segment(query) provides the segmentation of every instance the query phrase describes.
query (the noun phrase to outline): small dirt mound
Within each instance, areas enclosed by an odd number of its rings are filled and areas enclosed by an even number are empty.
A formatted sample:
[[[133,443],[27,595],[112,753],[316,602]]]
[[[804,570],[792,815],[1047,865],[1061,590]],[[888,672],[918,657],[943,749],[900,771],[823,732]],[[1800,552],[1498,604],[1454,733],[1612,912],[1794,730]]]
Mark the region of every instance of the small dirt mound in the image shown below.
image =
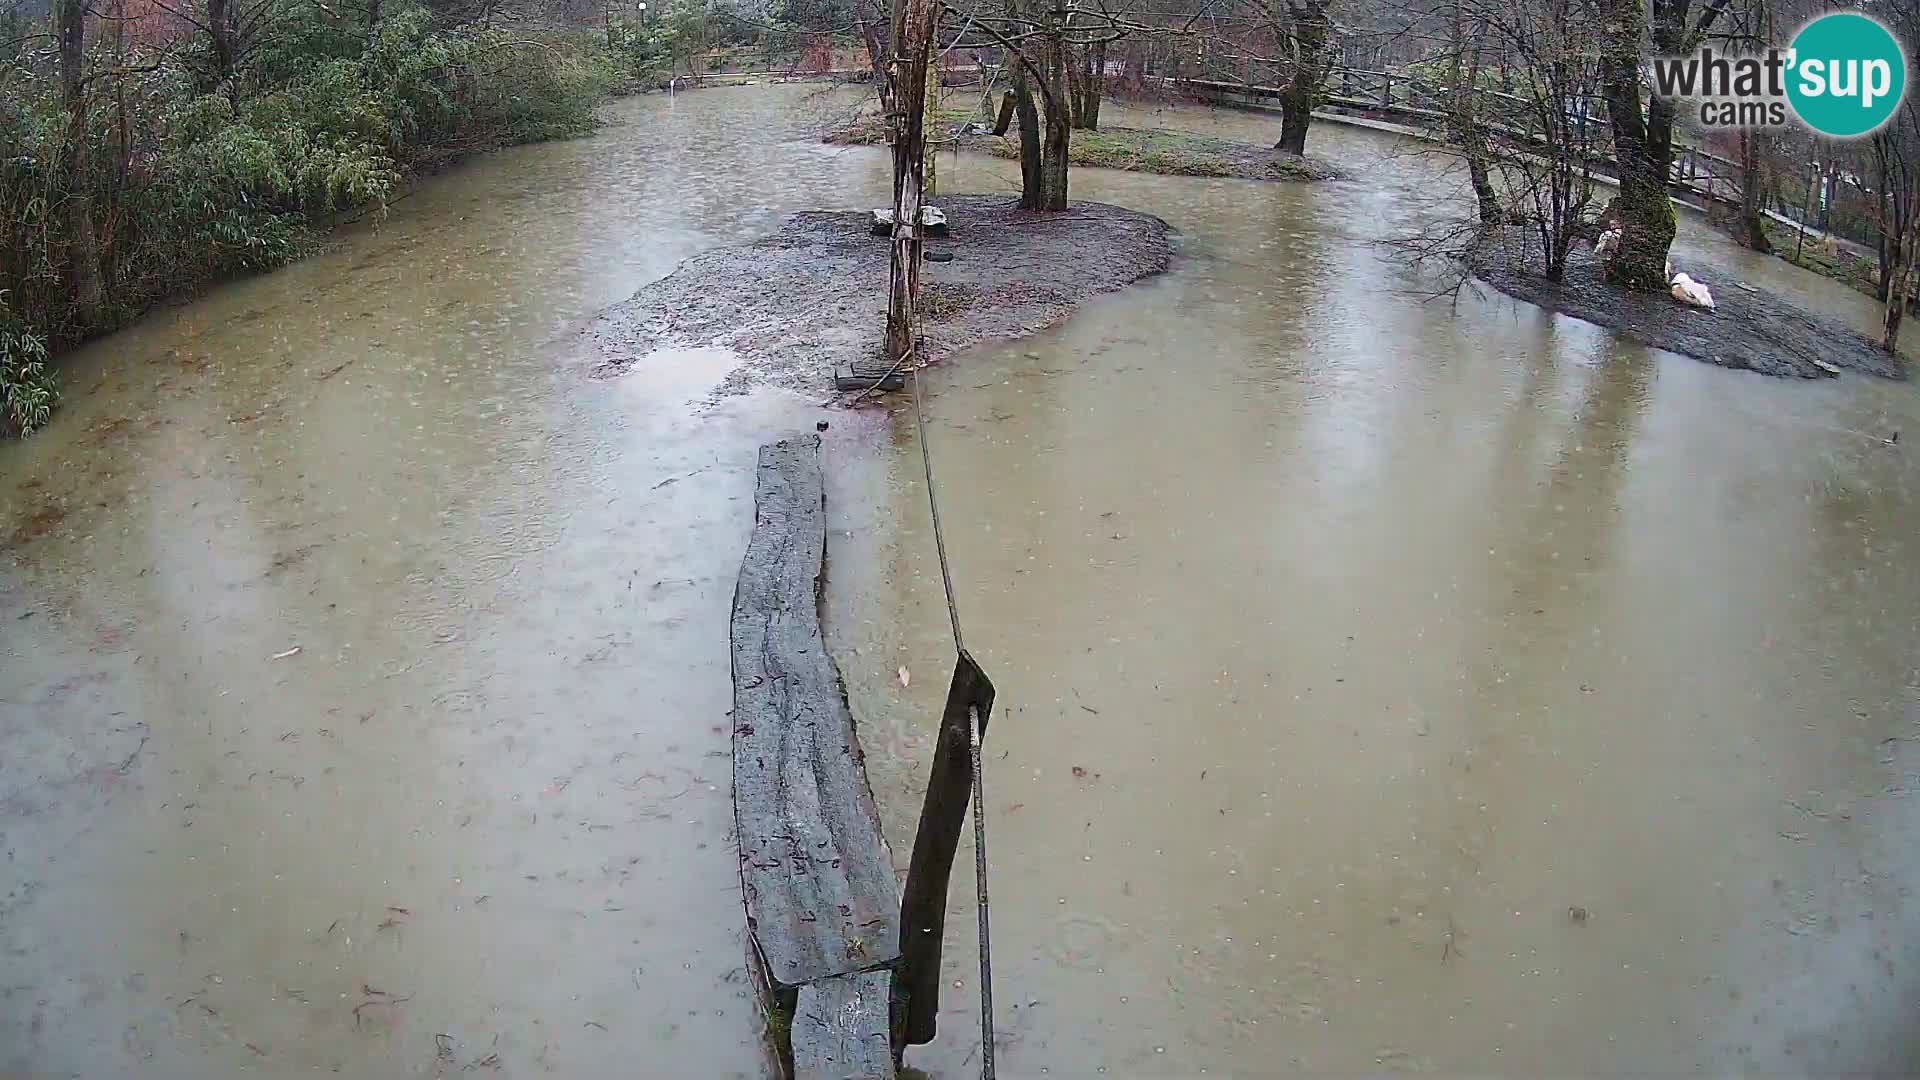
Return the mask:
[[[885,324],[889,243],[871,236],[868,211],[807,211],[792,216],[778,232],[746,245],[704,252],[599,316],[586,332],[599,348],[595,373],[618,375],[655,349],[721,347],[735,352],[742,361],[721,383],[720,393],[737,393],[765,383],[811,392],[831,388],[833,367],[879,356]],[[1020,337],[1057,322],[1085,300],[1164,270],[1170,262],[1172,229],[1159,218],[1106,204],[1081,202],[1062,212],[1023,211],[1003,196],[949,195],[934,200],[948,215],[951,234],[928,245],[953,254],[951,261],[923,265],[920,315],[927,360],[936,360],[979,340]]]

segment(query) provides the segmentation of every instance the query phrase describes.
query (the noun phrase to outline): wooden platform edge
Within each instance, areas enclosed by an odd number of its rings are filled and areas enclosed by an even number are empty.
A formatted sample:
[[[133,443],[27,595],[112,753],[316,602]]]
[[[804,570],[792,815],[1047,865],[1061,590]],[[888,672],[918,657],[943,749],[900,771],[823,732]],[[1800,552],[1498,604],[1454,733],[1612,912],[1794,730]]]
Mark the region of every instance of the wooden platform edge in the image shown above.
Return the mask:
[[[777,1052],[799,1078],[894,1078],[890,1046],[890,970],[899,958],[899,896],[891,857],[885,843],[839,670],[826,649],[819,617],[819,584],[825,557],[825,510],[819,436],[808,434],[764,445],[758,455],[753,525],[733,603],[730,631],[734,686],[733,738],[734,802],[744,909],[755,981],[770,1015],[785,1015],[792,1023],[772,1025]]]

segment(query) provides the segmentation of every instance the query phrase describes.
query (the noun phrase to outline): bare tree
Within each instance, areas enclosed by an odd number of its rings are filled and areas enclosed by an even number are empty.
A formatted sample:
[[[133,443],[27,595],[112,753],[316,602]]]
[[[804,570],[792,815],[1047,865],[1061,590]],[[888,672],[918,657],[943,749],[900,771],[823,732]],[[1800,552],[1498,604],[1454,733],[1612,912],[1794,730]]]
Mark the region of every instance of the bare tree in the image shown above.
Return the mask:
[[[1195,17],[1204,26],[1191,59],[1212,79],[1278,89],[1282,118],[1277,150],[1303,154],[1314,108],[1323,97],[1326,80],[1340,54],[1331,10],[1333,0],[1232,0],[1232,8],[1222,11],[1200,4]]]
[[[1888,122],[1871,136],[1870,143],[1879,198],[1881,243],[1881,271],[1880,294],[1885,303],[1882,346],[1889,352],[1895,351],[1920,253],[1920,117],[1909,94]]]
[[[1591,22],[1578,17],[1584,0],[1443,0],[1445,54],[1431,54],[1426,62],[1444,65],[1452,84],[1446,96],[1448,139],[1443,151],[1464,158],[1476,197],[1473,215],[1393,243],[1418,261],[1442,259],[1456,268],[1451,292],[1472,268],[1495,263],[1508,270],[1531,262],[1549,281],[1564,280],[1575,241],[1591,227],[1595,187],[1593,165],[1599,159],[1604,128],[1590,112],[1599,90],[1598,32]],[[1512,92],[1496,92],[1476,85],[1483,55],[1500,56]]]
[[[1095,0],[1006,0],[1003,9],[983,5],[970,10],[954,8],[963,26],[1004,51],[1012,85],[1013,115],[1019,123],[1023,208],[1058,211],[1067,207],[1072,132],[1075,127],[1097,125],[1098,105],[1097,84],[1090,88],[1085,67],[1089,55],[1103,58],[1107,44],[1127,37],[1164,31],[1136,22]]]
[[[892,253],[886,339],[889,360],[897,362],[913,349],[912,321],[924,240],[921,235],[925,152],[925,105],[929,61],[939,9],[936,0],[900,0],[895,6],[891,53],[888,66],[894,135]]]
[[[1480,220],[1483,224],[1494,225],[1505,221],[1502,204],[1491,178],[1491,155],[1485,127],[1479,115],[1479,78],[1488,31],[1488,17],[1478,10],[1470,21],[1467,15],[1465,0],[1453,0],[1451,7],[1449,58],[1451,90],[1447,120],[1450,140],[1457,146],[1466,162]]]
[[[1588,111],[1599,87],[1598,43],[1590,23],[1580,18],[1579,0],[1520,0],[1483,9],[1480,17],[1520,75],[1512,95],[1500,99],[1510,106],[1488,130],[1485,146],[1509,188],[1508,203],[1525,208],[1525,218],[1539,244],[1543,272],[1550,281],[1562,280],[1572,245],[1585,223],[1594,193],[1592,163],[1597,156],[1599,129]]]

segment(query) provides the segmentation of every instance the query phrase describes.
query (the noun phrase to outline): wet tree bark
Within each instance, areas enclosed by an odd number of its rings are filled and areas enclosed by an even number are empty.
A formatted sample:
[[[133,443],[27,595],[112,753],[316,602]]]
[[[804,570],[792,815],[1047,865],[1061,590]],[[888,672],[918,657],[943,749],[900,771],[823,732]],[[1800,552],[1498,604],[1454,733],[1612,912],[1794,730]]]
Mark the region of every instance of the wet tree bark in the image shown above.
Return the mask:
[[[233,71],[235,49],[231,0],[207,0],[207,27],[209,36],[211,68],[207,75],[204,90],[210,92],[226,84]]]
[[[1019,130],[1022,189],[1020,205],[1022,209],[1041,209],[1044,203],[1040,122],[1033,91],[1033,74],[1023,53],[1009,46],[1009,65]],[[1008,0],[1007,9],[1010,21],[1016,24],[1024,17],[1023,0]]]
[[[1089,60],[1087,76],[1082,91],[1083,95],[1080,113],[1080,126],[1087,130],[1098,130],[1100,111],[1104,96],[1107,42],[1098,41],[1089,46]]]
[[[1888,299],[1890,282],[1895,268],[1902,260],[1903,255],[1900,235],[1892,225],[1892,202],[1883,181],[1879,197],[1880,215],[1880,235],[1877,247],[1877,258],[1879,271],[1876,284],[1876,298],[1883,303]]]
[[[891,364],[911,352],[913,305],[917,292],[923,244],[920,219],[923,197],[925,150],[925,108],[930,48],[937,9],[934,0],[901,0],[895,7],[893,49],[889,75],[892,87],[894,133],[893,152],[893,256],[890,267],[890,296],[887,325],[887,362]]]
[[[1654,55],[1682,55],[1694,49],[1731,0],[1707,0],[1696,18],[1691,18],[1692,0],[1604,0],[1601,11],[1605,24],[1606,47],[1601,59],[1602,81],[1621,179],[1619,206],[1623,236],[1617,253],[1608,268],[1608,279],[1617,286],[1638,291],[1653,291],[1668,288],[1664,264],[1678,225],[1666,189],[1671,170],[1675,107],[1673,101],[1654,95],[1642,109],[1640,71],[1644,39],[1650,38]],[[1653,15],[1649,23],[1647,5],[1650,1]]]
[[[1912,188],[1915,182],[1907,158],[1907,149],[1892,124],[1871,136],[1877,197],[1879,233],[1878,258],[1880,271],[1876,294],[1883,303],[1891,301],[1893,280],[1909,262],[1916,203]]]
[[[1067,94],[1066,76],[1069,60],[1063,32],[1050,14],[1045,16],[1047,29],[1044,39],[1044,60],[1041,67],[1046,77],[1045,92],[1044,131],[1041,149],[1041,196],[1038,210],[1064,210],[1067,206],[1069,155],[1072,121],[1072,106]]]
[[[1124,64],[1123,83],[1128,91],[1138,95],[1145,87],[1147,43],[1135,39],[1126,45]]]
[[[1746,246],[1760,253],[1771,253],[1772,246],[1764,227],[1763,203],[1766,189],[1766,182],[1760,158],[1761,136],[1752,130],[1742,129],[1738,135],[1741,160],[1741,179],[1740,240]]]
[[[939,104],[941,89],[939,65],[931,61],[926,64],[923,115],[923,195],[928,198],[934,197],[938,190],[937,172],[938,146],[930,133],[939,131]]]
[[[1472,44],[1468,44],[1463,2],[1455,0],[1452,16],[1452,98],[1449,118],[1450,134],[1467,161],[1471,186],[1475,193],[1479,219],[1483,224],[1494,225],[1501,223],[1504,217],[1498,193],[1490,179],[1489,149],[1484,128],[1475,114],[1475,96],[1485,35],[1485,22],[1481,22]]]
[[[1106,61],[1106,41],[1097,41],[1086,46],[1071,69],[1072,127],[1083,130],[1097,130],[1104,91],[1104,72]]]
[[[1909,249],[1907,255],[1896,265],[1896,269],[1885,284],[1887,294],[1884,312],[1882,348],[1889,353],[1895,352],[1904,316],[1909,282],[1912,276],[1913,266],[1912,243],[1904,246]]]
[[[83,326],[96,325],[104,301],[93,215],[91,156],[87,143],[88,115],[83,67],[85,59],[84,25],[86,13],[86,0],[60,0],[57,11],[60,86],[66,126],[61,155],[61,174],[66,186],[65,214],[68,272],[73,291],[75,312]]]
[[[1642,109],[1640,97],[1641,40],[1646,30],[1645,0],[1610,0],[1606,29],[1607,45],[1600,62],[1602,86],[1609,116],[1621,189],[1615,203],[1622,228],[1622,240],[1608,267],[1608,279],[1617,286],[1638,291],[1657,291],[1667,288],[1665,265],[1668,251],[1678,226],[1667,192],[1671,139],[1671,106],[1666,107],[1664,126],[1650,125],[1650,112]],[[1653,112],[1663,103],[1655,97]]]
[[[1068,59],[1066,78],[1069,106],[1070,126],[1075,129],[1083,128],[1082,113],[1085,82],[1087,75],[1087,52],[1085,48],[1076,49],[1070,46],[1067,51]],[[1067,26],[1072,26],[1072,13],[1067,14]]]
[[[892,79],[887,57],[887,41],[882,35],[880,15],[864,1],[856,9],[856,22],[868,53],[874,87],[879,98],[883,116],[890,116],[894,111]]]
[[[1910,156],[1909,135],[1901,129],[1902,117],[1894,122],[1871,136],[1875,179],[1879,192],[1881,240],[1879,297],[1884,304],[1883,347],[1891,353],[1895,349],[1904,316],[1909,285],[1920,248],[1920,171]]]
[[[1302,3],[1290,3],[1292,51],[1292,69],[1282,98],[1282,135],[1275,149],[1303,155],[1313,108],[1328,70],[1328,59],[1331,25],[1328,16],[1329,0],[1306,0]]]

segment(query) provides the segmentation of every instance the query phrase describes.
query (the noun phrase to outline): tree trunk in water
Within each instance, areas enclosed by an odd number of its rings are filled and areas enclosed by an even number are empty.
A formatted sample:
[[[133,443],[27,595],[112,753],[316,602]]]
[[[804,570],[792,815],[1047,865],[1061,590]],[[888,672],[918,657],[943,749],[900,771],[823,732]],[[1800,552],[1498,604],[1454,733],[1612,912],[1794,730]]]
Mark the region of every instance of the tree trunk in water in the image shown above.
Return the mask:
[[[1067,50],[1068,61],[1065,66],[1068,109],[1070,127],[1077,129],[1084,126],[1085,82],[1087,74],[1085,50],[1076,53],[1070,46]]]
[[[1467,160],[1472,188],[1475,193],[1479,219],[1484,224],[1499,225],[1504,218],[1499,196],[1490,179],[1489,151],[1484,128],[1475,116],[1474,97],[1484,36],[1484,22],[1470,53],[1467,45],[1463,2],[1456,0],[1453,6],[1451,54],[1453,58],[1451,76],[1453,88],[1450,116],[1451,135]]]
[[[1895,271],[1886,283],[1887,295],[1884,312],[1884,328],[1882,348],[1891,354],[1896,351],[1899,333],[1904,316],[1909,281],[1913,273],[1912,242],[1901,245],[1908,250],[1908,255],[1896,263]]]
[[[1878,246],[1879,274],[1876,287],[1876,298],[1884,303],[1888,300],[1891,279],[1902,262],[1904,228],[1894,217],[1896,210],[1884,166],[1878,179],[1880,212],[1879,217],[1880,242]]]
[[[1106,56],[1107,49],[1105,41],[1099,41],[1089,46],[1089,69],[1083,87],[1083,100],[1080,112],[1081,128],[1088,130],[1098,130],[1100,111],[1104,95]]]
[[[1606,52],[1601,57],[1601,81],[1609,113],[1621,191],[1615,202],[1623,231],[1620,244],[1608,267],[1608,281],[1633,291],[1661,291],[1669,287],[1664,264],[1678,225],[1666,190],[1671,143],[1672,104],[1656,96],[1650,110],[1643,111],[1640,98],[1640,51],[1647,20],[1642,0],[1609,0]]]
[[[1753,130],[1742,129],[1738,136],[1741,155],[1741,242],[1751,249],[1764,254],[1771,253],[1772,245],[1765,231],[1762,204],[1765,191],[1765,181],[1760,160],[1760,138]]]
[[[1309,98],[1304,104],[1291,87],[1282,99],[1282,135],[1275,148],[1296,154],[1304,154],[1305,142],[1310,122],[1311,107]]]
[[[1047,79],[1044,135],[1041,148],[1041,198],[1037,209],[1054,211],[1067,209],[1069,154],[1071,135],[1071,103],[1068,97],[1066,72],[1069,60],[1063,35],[1057,26],[1049,25],[1044,46],[1047,55],[1041,67]]]
[[[1331,28],[1327,16],[1328,0],[1309,0],[1307,6],[1294,16],[1293,32],[1294,42],[1292,70],[1282,98],[1282,135],[1275,149],[1303,155],[1313,107],[1327,70],[1326,56]]]
[[[1039,115],[1032,91],[1030,74],[1023,62],[1015,61],[1012,78],[1015,108],[1019,131],[1022,190],[1020,205],[1022,209],[1038,209],[1042,208],[1041,143]]]
[[[84,77],[84,24],[87,0],[59,0],[57,15],[59,38],[59,68],[62,102],[66,116],[66,129],[62,147],[61,173],[66,187],[65,211],[68,275],[72,285],[76,314],[85,328],[96,326],[103,299],[94,226],[91,181],[91,157],[87,145],[88,122]]]

